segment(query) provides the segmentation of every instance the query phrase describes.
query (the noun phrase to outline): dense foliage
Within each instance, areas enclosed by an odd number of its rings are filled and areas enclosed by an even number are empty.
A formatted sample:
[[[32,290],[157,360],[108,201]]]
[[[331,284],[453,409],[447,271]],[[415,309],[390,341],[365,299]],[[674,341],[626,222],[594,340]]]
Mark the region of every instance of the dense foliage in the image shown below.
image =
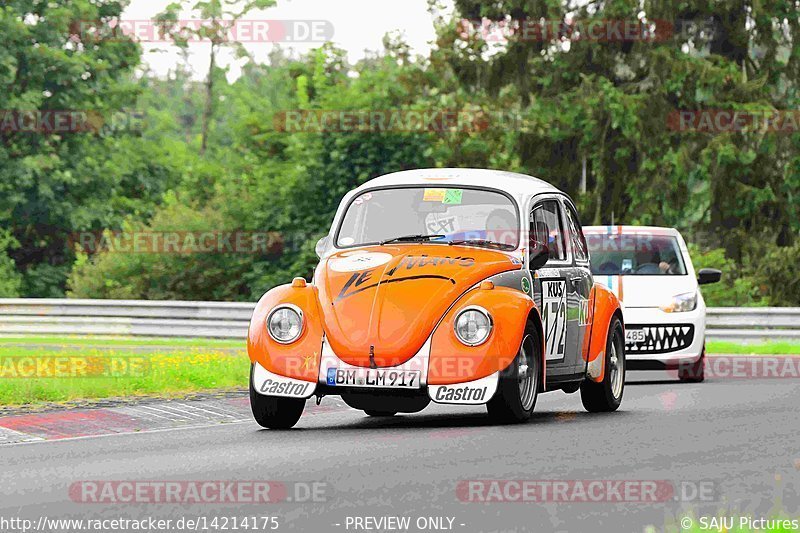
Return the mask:
[[[800,6],[796,1],[610,0],[573,5],[567,0],[486,2],[458,0],[453,17],[435,10],[438,40],[428,57],[414,56],[400,39],[387,35],[383,52],[351,66],[342,52],[328,44],[299,59],[275,52],[267,65],[248,62],[241,77],[231,83],[212,57],[209,78],[200,84],[180,68],[166,80],[135,72],[140,60],[138,44],[125,39],[102,39],[103,21],[120,15],[125,2],[77,0],[17,0],[0,6],[0,30],[8,44],[0,50],[0,110],[82,109],[104,117],[105,126],[94,131],[55,135],[0,130],[0,295],[120,298],[251,300],[295,275],[309,276],[315,262],[314,243],[327,229],[340,197],[351,187],[389,171],[420,167],[490,167],[525,172],[549,180],[575,197],[585,222],[665,225],[679,228],[692,243],[696,266],[716,266],[725,270],[725,283],[703,291],[709,305],[800,305],[800,284],[797,277],[800,176],[800,133],[759,131],[714,132],[678,131],[668,125],[675,110],[797,110],[800,99]],[[266,233],[281,236],[269,253],[136,253],[76,249],[75,232],[162,233],[192,231]],[[286,110],[460,111],[477,118],[478,127],[436,131],[367,131],[288,132],[277,126]],[[482,28],[494,20],[616,20],[671,21],[673,31],[664,39],[617,42],[566,38],[558,33],[532,39],[507,30],[501,43],[487,39]],[[74,33],[75,22],[97,20],[97,28]]]

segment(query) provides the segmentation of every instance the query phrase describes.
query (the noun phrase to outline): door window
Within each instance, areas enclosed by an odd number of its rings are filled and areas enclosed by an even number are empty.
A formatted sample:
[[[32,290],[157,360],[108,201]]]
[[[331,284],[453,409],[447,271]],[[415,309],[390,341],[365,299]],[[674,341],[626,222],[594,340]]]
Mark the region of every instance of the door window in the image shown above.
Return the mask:
[[[573,250],[573,255],[578,262],[586,262],[589,260],[588,253],[588,247],[576,214],[573,208],[568,205],[566,212],[569,229],[570,242]]]
[[[534,207],[532,217],[532,226],[531,231],[537,240],[547,244],[550,250],[550,260],[561,261],[566,260],[566,249],[560,211],[560,203],[556,200],[545,200]]]

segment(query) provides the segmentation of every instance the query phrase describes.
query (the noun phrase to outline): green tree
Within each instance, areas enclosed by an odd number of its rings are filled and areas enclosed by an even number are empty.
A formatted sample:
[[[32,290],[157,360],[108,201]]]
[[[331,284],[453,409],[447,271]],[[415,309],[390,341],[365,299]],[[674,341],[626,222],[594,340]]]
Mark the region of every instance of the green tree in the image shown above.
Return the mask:
[[[58,0],[47,2],[12,0],[0,5],[0,34],[4,37],[0,51],[0,109],[4,110],[0,140],[0,226],[10,233],[18,244],[7,253],[23,277],[21,292],[28,296],[63,296],[65,280],[74,257],[68,243],[71,234],[77,231],[110,225],[123,214],[138,210],[147,211],[160,194],[158,181],[163,176],[147,149],[139,144],[137,132],[114,131],[120,117],[129,116],[140,86],[130,77],[140,58],[139,45],[124,36],[115,33],[110,22],[121,16],[127,2],[104,0]],[[25,131],[19,129],[19,116],[45,117],[55,112],[73,112],[86,117],[77,121],[80,126],[92,126],[88,130],[60,132],[45,128]]]
[[[172,40],[176,46],[185,49],[192,39],[204,39],[210,41],[209,68],[206,80],[205,106],[202,117],[202,127],[200,155],[205,154],[208,144],[209,131],[214,112],[216,95],[215,88],[217,74],[217,59],[221,46],[231,46],[235,48],[239,57],[249,56],[242,44],[229,38],[229,33],[243,17],[255,9],[264,9],[275,5],[275,0],[182,0],[171,4],[156,18],[163,30]],[[178,17],[184,6],[191,6],[190,11],[200,16],[202,23],[197,27],[184,27],[179,24]]]

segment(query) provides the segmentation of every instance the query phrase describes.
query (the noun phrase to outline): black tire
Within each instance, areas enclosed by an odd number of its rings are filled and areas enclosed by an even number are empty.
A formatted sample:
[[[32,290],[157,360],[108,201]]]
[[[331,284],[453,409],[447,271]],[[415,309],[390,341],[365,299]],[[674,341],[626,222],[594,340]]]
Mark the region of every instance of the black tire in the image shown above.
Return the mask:
[[[681,382],[690,383],[699,383],[704,381],[705,351],[705,346],[700,356],[696,362],[683,364],[685,363],[678,364],[678,377]]]
[[[530,418],[535,406],[541,382],[541,344],[537,330],[530,322],[526,328],[518,354],[509,366],[500,373],[498,387],[495,394],[487,404],[487,412],[494,423],[517,423],[526,421]],[[520,375],[520,367],[527,369],[524,377]],[[521,383],[524,378],[528,381],[523,387]]]
[[[613,317],[610,325],[605,352],[605,369],[603,381],[599,383],[586,379],[580,386],[582,404],[588,412],[611,412],[617,410],[621,403],[624,391],[625,372],[626,368],[624,335],[621,321],[617,317]],[[617,362],[615,366],[619,374],[616,382],[612,361],[615,357]],[[615,395],[614,385],[618,390],[619,394]]]
[[[368,410],[363,411],[369,416],[374,417],[392,417],[396,415],[396,412],[388,411]]]
[[[280,397],[262,395],[256,391],[253,385],[253,368],[251,365],[250,382],[250,403],[253,416],[257,423],[264,428],[275,429],[288,429],[294,426],[300,418],[303,412],[306,401],[305,399],[286,398]]]

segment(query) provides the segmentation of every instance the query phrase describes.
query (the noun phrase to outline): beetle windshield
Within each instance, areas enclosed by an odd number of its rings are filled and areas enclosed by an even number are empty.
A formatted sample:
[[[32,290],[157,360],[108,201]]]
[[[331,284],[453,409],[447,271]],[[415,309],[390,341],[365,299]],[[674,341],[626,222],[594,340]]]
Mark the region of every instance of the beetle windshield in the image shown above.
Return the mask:
[[[685,275],[686,271],[682,255],[676,239],[670,236],[646,234],[612,234],[586,233],[586,239],[590,251],[591,267],[593,275]]]
[[[516,205],[511,198],[497,191],[477,189],[434,187],[408,187],[401,188],[373,190],[357,196],[349,205],[337,233],[337,247],[344,247],[391,242],[427,242],[441,244],[466,244],[512,250],[518,246],[520,224]]]

